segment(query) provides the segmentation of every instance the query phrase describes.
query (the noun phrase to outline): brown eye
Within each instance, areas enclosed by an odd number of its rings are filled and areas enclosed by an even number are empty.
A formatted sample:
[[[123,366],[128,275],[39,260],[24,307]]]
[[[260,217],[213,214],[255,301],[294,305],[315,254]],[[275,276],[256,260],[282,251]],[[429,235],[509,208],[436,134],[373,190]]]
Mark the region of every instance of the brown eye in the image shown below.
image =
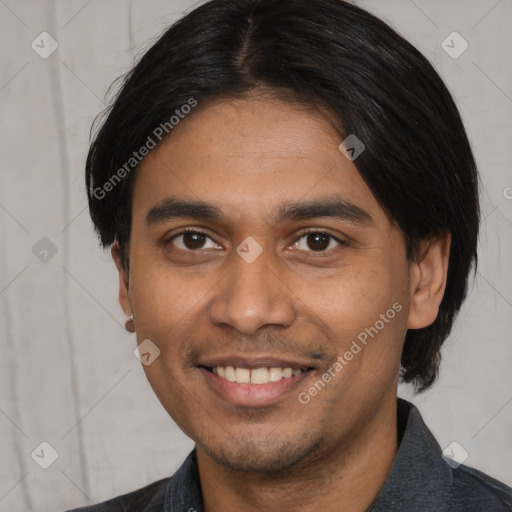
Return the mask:
[[[315,251],[318,250],[326,250],[329,245],[329,241],[330,237],[327,235],[317,233],[315,234],[308,234],[307,237],[308,242],[307,243],[308,247]]]
[[[189,232],[184,234],[183,235],[183,242],[184,246],[191,250],[196,249],[200,249],[204,243],[205,237],[203,234],[195,232]]]
[[[298,238],[296,243],[299,250],[304,250],[308,252],[328,252],[326,251],[333,248],[337,245],[345,245],[342,241],[333,236],[328,233],[317,231],[307,232]],[[300,241],[304,238],[305,243],[301,244]],[[333,241],[335,245],[331,245]]]
[[[169,240],[168,244],[173,245],[177,248],[181,250],[188,251],[194,251],[211,248],[216,248],[217,246],[209,236],[202,232],[193,230],[184,231],[175,235]],[[210,247],[205,246],[205,244],[209,239],[212,243]]]

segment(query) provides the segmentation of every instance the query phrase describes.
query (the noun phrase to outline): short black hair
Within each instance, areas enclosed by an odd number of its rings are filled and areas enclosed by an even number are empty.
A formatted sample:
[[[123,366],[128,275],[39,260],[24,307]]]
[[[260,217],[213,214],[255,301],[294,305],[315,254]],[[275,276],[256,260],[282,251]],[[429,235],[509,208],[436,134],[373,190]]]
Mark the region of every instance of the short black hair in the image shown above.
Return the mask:
[[[132,160],[134,152],[145,145],[158,126],[167,126],[166,133],[172,133],[171,119],[193,102],[203,107],[213,100],[245,98],[258,90],[266,90],[284,101],[327,110],[337,122],[340,140],[353,133],[367,148],[353,163],[387,216],[403,231],[409,260],[416,258],[420,241],[449,231],[452,238],[446,289],[435,322],[427,328],[407,331],[401,361],[400,381],[414,383],[417,393],[429,388],[438,376],[441,346],[449,334],[454,320],[467,293],[470,269],[477,266],[477,242],[480,218],[478,174],[474,158],[460,114],[445,84],[425,57],[388,25],[363,9],[341,0],[212,0],[197,7],[168,28],[123,78],[121,86],[103,115],[101,126],[95,132],[86,161],[86,184],[91,217],[103,247],[119,242],[124,265],[128,263],[127,252],[130,237],[132,193],[137,161]]]

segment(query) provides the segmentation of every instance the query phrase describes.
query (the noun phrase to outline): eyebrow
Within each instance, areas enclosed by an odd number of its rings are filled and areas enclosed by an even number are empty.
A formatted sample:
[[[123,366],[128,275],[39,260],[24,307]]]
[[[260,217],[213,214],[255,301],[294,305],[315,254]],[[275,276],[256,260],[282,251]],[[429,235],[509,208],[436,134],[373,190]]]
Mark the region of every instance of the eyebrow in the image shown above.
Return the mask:
[[[287,220],[305,220],[319,218],[332,218],[363,226],[370,226],[375,225],[374,219],[367,211],[352,203],[337,196],[304,202],[288,202],[280,205],[273,217],[274,225]],[[146,224],[149,226],[161,223],[177,218],[187,218],[202,221],[207,220],[221,222],[225,217],[221,208],[213,204],[198,200],[181,200],[174,197],[168,197],[159,202],[148,211],[146,217]]]

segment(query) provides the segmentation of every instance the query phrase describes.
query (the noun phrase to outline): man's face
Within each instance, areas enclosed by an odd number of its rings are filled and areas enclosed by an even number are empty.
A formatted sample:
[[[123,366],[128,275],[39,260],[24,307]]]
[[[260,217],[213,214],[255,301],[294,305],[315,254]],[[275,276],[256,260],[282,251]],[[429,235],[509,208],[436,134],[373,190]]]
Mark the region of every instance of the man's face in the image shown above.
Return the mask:
[[[121,302],[127,314],[134,313],[138,343],[148,339],[162,352],[144,371],[160,401],[182,430],[217,461],[235,469],[264,470],[284,469],[305,460],[322,457],[374,427],[383,404],[394,403],[401,350],[407,326],[410,298],[410,273],[402,233],[391,224],[351,162],[338,149],[341,140],[328,123],[316,114],[272,99],[217,101],[182,121],[167,140],[147,156],[139,167],[134,190],[128,286],[121,284]],[[340,212],[338,218],[319,211],[300,216],[279,218],[285,204],[328,201],[343,201],[348,208],[330,209],[327,213]],[[207,203],[217,208],[218,218],[191,216],[175,217],[169,200]],[[220,377],[218,367],[237,366],[236,379],[282,379],[264,384],[230,382],[234,374],[229,369]],[[289,375],[270,368],[313,369]],[[182,234],[185,227],[199,233]]]

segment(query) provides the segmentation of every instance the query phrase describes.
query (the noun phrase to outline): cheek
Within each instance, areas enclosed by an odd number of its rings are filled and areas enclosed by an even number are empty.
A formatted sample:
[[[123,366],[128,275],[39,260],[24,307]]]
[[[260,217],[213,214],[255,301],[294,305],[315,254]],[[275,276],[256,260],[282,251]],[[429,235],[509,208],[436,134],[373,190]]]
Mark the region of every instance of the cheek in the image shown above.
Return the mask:
[[[399,258],[382,255],[376,259],[366,258],[364,264],[347,266],[332,278],[319,281],[305,291],[305,301],[321,322],[328,327],[330,341],[334,344],[339,357],[343,358],[343,370],[337,374],[342,377],[335,379],[339,386],[354,386],[360,390],[368,388],[374,389],[375,383],[390,382],[396,377],[407,321],[407,295],[406,291],[407,276],[406,269]]]
[[[204,282],[197,279],[191,280],[186,278],[186,274],[177,269],[171,270],[168,265],[158,263],[147,258],[140,258],[134,261],[130,278],[130,283],[133,309],[137,323],[137,333],[149,337],[159,338],[164,334],[170,332],[190,315],[194,313],[195,308],[200,307],[201,300],[205,295],[208,288]]]
[[[401,299],[398,283],[401,278],[388,266],[384,266],[367,260],[359,265],[348,265],[338,270],[329,278],[315,280],[301,283],[301,298],[304,297],[304,302],[309,307],[342,339],[346,339],[348,335],[355,335],[357,331],[374,324],[376,320],[390,308],[394,302]]]

